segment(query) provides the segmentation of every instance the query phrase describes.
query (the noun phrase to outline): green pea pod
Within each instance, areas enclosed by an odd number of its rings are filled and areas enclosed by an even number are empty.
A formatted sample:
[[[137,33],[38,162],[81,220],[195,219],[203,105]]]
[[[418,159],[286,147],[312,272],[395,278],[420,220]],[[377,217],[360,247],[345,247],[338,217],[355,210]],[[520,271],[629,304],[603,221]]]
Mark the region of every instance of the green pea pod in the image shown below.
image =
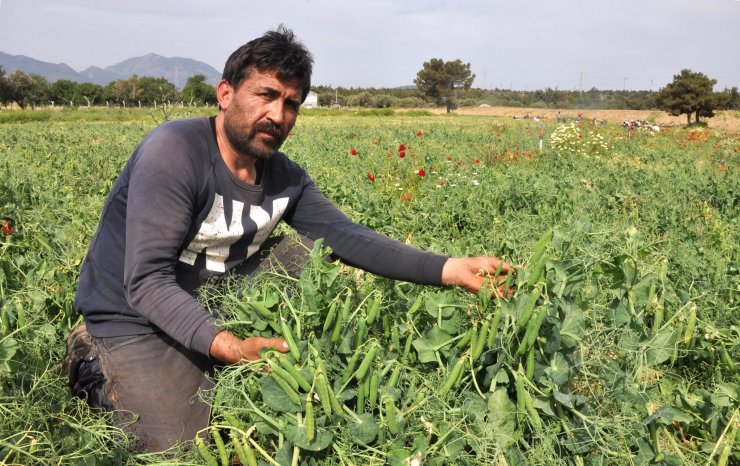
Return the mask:
[[[526,375],[529,380],[533,380],[534,374],[534,362],[535,350],[534,346],[531,346],[527,354],[526,369]]]
[[[359,381],[363,380],[367,374],[369,369],[375,358],[376,354],[378,350],[378,345],[374,344],[373,343],[365,356],[362,361],[355,375],[356,379]]]
[[[283,391],[288,397],[290,401],[299,406],[301,405],[300,398],[296,390],[294,390],[288,382],[280,376],[275,373],[276,372],[271,372],[270,376],[275,380]]]
[[[525,389],[525,409],[531,421],[533,426],[538,430],[540,429],[542,424],[541,419],[539,415],[536,410],[533,406],[533,402],[531,394],[529,394]]]
[[[214,429],[213,435],[214,441],[216,445],[220,460],[221,466],[229,466],[230,462],[229,461],[229,456],[223,439],[218,429]]]
[[[332,325],[336,316],[337,300],[331,302],[331,304],[326,318],[323,325],[322,334],[324,336],[328,334],[329,330],[333,328]]]
[[[343,385],[347,383],[351,378],[354,373],[356,367],[360,357],[363,353],[360,351],[355,351],[348,362],[344,370],[340,379],[340,383]]]
[[[283,337],[288,344],[291,355],[297,363],[301,361],[301,353],[294,339],[290,328],[286,320],[281,317],[280,319],[282,334]]]
[[[341,316],[342,320],[346,322],[347,321],[349,317],[349,313],[351,306],[352,302],[351,297],[352,299],[352,294],[351,290],[348,290],[347,293],[344,303],[341,310]]]
[[[543,276],[545,263],[546,259],[546,255],[542,255],[537,261],[534,265],[532,272],[528,280],[528,285],[533,286],[537,284]]]
[[[547,315],[547,308],[543,306],[539,308],[532,321],[528,327],[532,326],[529,333],[526,337],[526,344],[531,347],[534,343],[539,333],[540,328],[544,320]]]
[[[249,305],[253,310],[257,312],[258,315],[267,320],[271,320],[275,319],[275,314],[268,308],[263,304],[259,302],[255,301],[249,301]]]
[[[489,332],[487,338],[487,348],[490,350],[494,348],[496,338],[502,312],[501,306],[497,306],[497,308],[494,314],[492,321],[490,325]]]
[[[329,394],[328,387],[328,383],[326,379],[322,370],[318,369],[315,374],[314,382],[317,389],[321,404],[324,411],[328,418],[332,416],[332,407]]]
[[[413,341],[414,334],[410,332],[409,333],[405,342],[404,349],[402,357],[405,359],[409,357]]]
[[[364,413],[365,401],[369,393],[368,378],[368,380],[359,384],[357,388],[356,405],[356,411],[358,415]]]
[[[343,313],[337,313],[337,317],[331,336],[330,341],[334,344],[338,342],[340,337],[344,318]]]
[[[331,386],[327,384],[327,389],[329,396],[329,400],[333,410],[336,415],[343,418],[344,416],[344,412],[336,397],[336,396]]]
[[[315,434],[315,422],[313,410],[313,405],[311,397],[311,393],[309,393],[306,398],[306,406],[305,411],[304,424],[306,431],[306,436],[309,443],[314,440]]]
[[[201,456],[206,463],[207,466],[218,466],[218,463],[215,457],[209,450],[204,441],[201,437],[197,436],[195,439],[195,444]]]
[[[399,433],[399,427],[396,418],[396,413],[397,409],[395,404],[393,400],[389,395],[384,397],[385,412],[385,416],[387,421],[388,429],[391,434],[396,435]]]
[[[692,338],[697,319],[697,310],[696,306],[692,306],[691,310],[688,317],[686,328],[684,332],[683,339],[684,344],[688,345]]]
[[[353,347],[358,348],[362,343],[364,341],[367,334],[367,324],[365,319],[359,319],[358,323],[353,336]]]
[[[311,390],[311,385],[301,372],[297,370],[295,366],[289,361],[287,357],[279,357],[278,362],[282,368],[286,370],[295,380],[299,386],[303,391],[308,392]]]
[[[474,363],[478,360],[482,353],[485,346],[488,341],[488,336],[491,323],[489,319],[486,319],[483,324],[480,331],[474,347],[472,349],[472,362]]]
[[[465,347],[470,343],[473,333],[473,328],[475,327],[470,327],[465,333],[461,339],[457,341],[456,348],[461,349]]]
[[[462,373],[466,362],[466,358],[460,358],[455,365],[443,384],[440,388],[439,392],[440,396],[445,396],[453,387]]]
[[[530,293],[522,311],[517,321],[517,326],[519,330],[526,327],[528,323],[533,309],[536,303],[539,298],[541,293],[540,288],[534,288],[531,293]]]
[[[503,296],[507,296],[512,285],[513,281],[513,273],[514,273],[512,269],[511,268],[508,272],[504,283]]]
[[[236,432],[232,430],[229,434],[236,453],[238,456],[241,464],[248,466],[257,466],[256,458],[252,449],[245,437],[245,440],[242,442],[239,438]]]
[[[379,382],[379,378],[378,373],[374,371],[370,377],[370,383],[369,387],[368,400],[371,410],[374,410],[377,406],[377,402]]]
[[[655,310],[652,328],[652,333],[653,335],[657,334],[663,322],[664,312],[663,306],[659,304]]]
[[[532,251],[533,251],[533,255],[530,261],[533,263],[538,261],[542,256],[546,247],[551,241],[554,233],[553,229],[548,229],[538,240],[534,245]]]
[[[368,326],[373,324],[376,319],[378,315],[381,302],[381,300],[377,297],[372,300],[369,306],[367,316],[365,320]]]
[[[396,366],[390,376],[386,385],[387,387],[391,388],[395,388],[400,378],[401,371],[403,366],[400,364],[396,364]]]
[[[412,305],[407,312],[407,314],[412,315],[419,309],[422,303],[424,297],[424,293],[420,293],[416,298]]]

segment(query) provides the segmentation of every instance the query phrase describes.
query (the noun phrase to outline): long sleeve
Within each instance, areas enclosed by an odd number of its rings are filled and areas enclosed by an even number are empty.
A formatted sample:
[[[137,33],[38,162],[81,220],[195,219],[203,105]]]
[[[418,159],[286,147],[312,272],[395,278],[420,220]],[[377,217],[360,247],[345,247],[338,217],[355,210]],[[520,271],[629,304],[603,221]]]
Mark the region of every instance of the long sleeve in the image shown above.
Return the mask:
[[[325,244],[332,248],[333,254],[348,264],[384,277],[422,284],[441,285],[442,268],[448,257],[428,252],[424,252],[363,226],[353,222],[320,192],[311,179],[307,177],[302,194],[291,214],[285,220],[298,231],[313,239],[324,238]]]

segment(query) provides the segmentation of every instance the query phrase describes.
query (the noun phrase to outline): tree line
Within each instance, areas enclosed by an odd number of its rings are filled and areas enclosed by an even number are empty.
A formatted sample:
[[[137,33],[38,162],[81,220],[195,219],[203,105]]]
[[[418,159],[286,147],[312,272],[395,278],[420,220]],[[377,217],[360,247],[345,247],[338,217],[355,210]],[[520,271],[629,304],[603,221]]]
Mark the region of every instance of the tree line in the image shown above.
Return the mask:
[[[168,105],[181,102],[185,105],[215,105],[217,101],[214,87],[206,82],[206,76],[200,74],[189,77],[182,90],[178,90],[176,86],[164,78],[132,75],[127,79],[120,79],[103,86],[92,83],[81,83],[64,79],[49,83],[43,76],[36,74],[27,74],[21,70],[16,70],[7,75],[0,66],[0,103],[4,106],[15,104],[22,109],[43,106],[93,106],[112,105],[126,107]]]
[[[736,86],[716,93],[711,89],[717,82],[700,73],[684,70],[660,91],[602,90],[595,88],[584,91],[547,88],[528,91],[504,89],[483,89],[471,87],[475,76],[470,71],[470,65],[458,61],[444,62],[438,58],[426,62],[414,81],[416,85],[403,88],[351,88],[314,85],[312,90],[317,93],[319,107],[386,108],[422,108],[445,107],[449,111],[457,107],[475,107],[483,105],[527,108],[663,110],[675,115],[686,114],[689,123],[693,116],[698,122],[700,117],[712,117],[714,110],[740,109],[740,95]],[[0,66],[0,104],[6,107],[14,103],[21,108],[56,105],[65,106],[100,106],[111,105],[123,107],[152,106],[180,103],[187,106],[217,105],[215,88],[207,83],[204,75],[191,75],[181,91],[167,79],[133,75],[127,79],[120,79],[103,86],[97,84],[60,80],[50,83],[42,76],[17,70],[7,75]]]

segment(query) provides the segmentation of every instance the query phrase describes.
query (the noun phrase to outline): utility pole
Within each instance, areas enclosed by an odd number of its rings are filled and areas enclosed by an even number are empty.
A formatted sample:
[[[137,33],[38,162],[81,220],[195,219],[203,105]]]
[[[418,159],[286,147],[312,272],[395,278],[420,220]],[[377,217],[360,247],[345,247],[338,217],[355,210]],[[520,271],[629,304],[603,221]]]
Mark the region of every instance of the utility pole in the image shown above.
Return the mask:
[[[583,92],[583,88],[584,74],[581,70],[579,77],[579,91],[582,95]]]
[[[630,77],[626,76],[624,78],[623,87],[623,91],[626,91],[626,83],[629,78]]]

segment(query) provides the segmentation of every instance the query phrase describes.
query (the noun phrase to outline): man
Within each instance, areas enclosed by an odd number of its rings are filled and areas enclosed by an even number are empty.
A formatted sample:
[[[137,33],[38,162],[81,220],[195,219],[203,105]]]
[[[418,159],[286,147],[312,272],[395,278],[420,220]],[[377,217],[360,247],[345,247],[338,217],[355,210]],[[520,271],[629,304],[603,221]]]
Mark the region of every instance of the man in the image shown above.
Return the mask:
[[[280,219],[311,239],[323,238],[336,256],[351,265],[391,278],[431,285],[459,285],[475,293],[500,264],[494,257],[452,258],[420,251],[352,222],[321,194],[305,171],[278,150],[296,121],[300,105],[309,92],[312,56],[290,31],[281,27],[240,47],[228,59],[216,92],[220,107],[217,117],[171,121],[155,129],[138,145],[110,193],[81,271],[75,304],[87,324],[71,332],[68,351],[70,383],[76,393],[86,396],[92,405],[115,410],[115,421],[140,439],[139,449],[161,451],[180,441],[190,440],[209,423],[209,406],[197,394],[214,386],[207,374],[217,365],[257,359],[263,347],[287,352],[287,345],[281,338],[238,338],[220,327],[215,318],[197,303],[197,288],[207,280],[244,267],[265,242]],[[500,272],[506,274],[510,265],[503,263]]]

